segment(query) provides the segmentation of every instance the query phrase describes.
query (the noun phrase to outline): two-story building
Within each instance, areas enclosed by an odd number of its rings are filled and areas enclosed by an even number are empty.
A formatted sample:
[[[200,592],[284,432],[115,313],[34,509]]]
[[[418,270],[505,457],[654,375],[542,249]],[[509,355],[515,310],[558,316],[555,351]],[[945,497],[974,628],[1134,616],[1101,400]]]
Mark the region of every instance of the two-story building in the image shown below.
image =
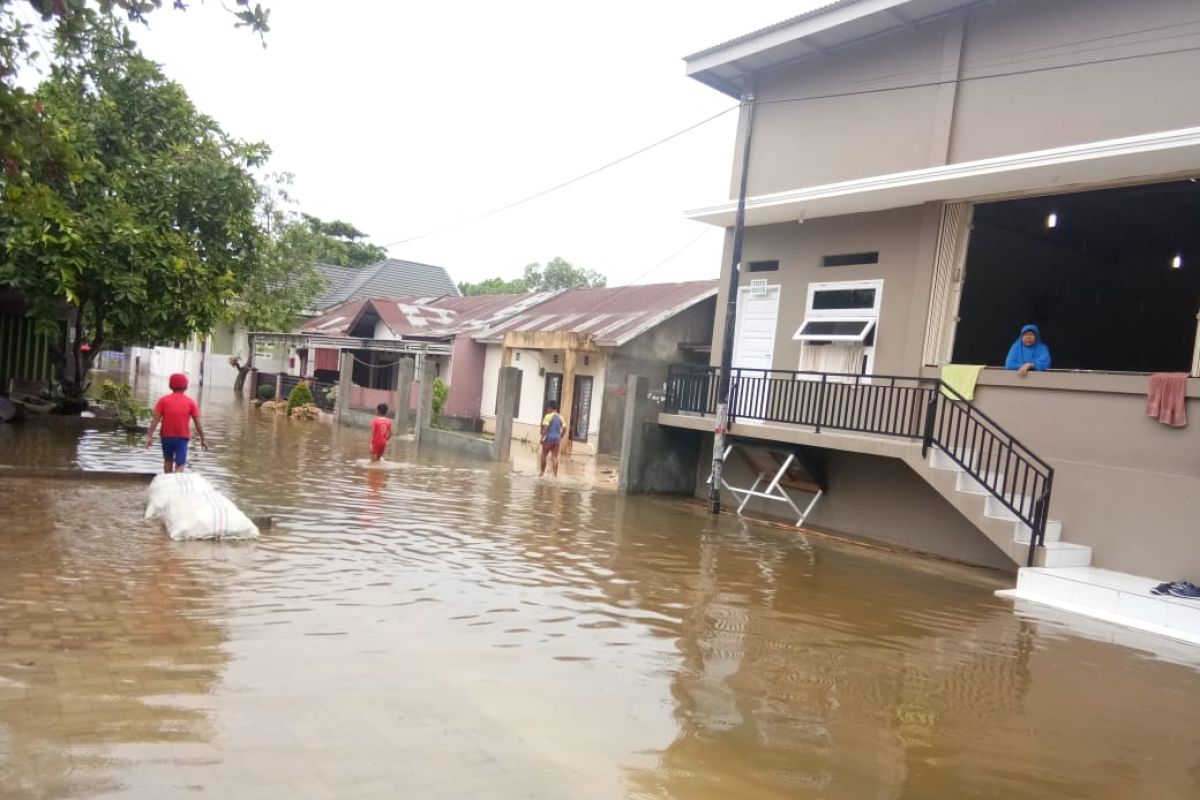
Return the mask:
[[[726,304],[743,156],[749,138],[743,250],[738,270],[730,433],[740,440],[800,449],[827,489],[805,524],[1011,570],[1027,561],[1032,535],[1037,562],[1060,567],[1095,565],[1128,573],[1200,580],[1200,552],[1194,526],[1200,514],[1200,426],[1172,427],[1146,416],[1151,373],[1187,373],[1185,411],[1200,414],[1197,314],[1200,309],[1200,37],[1200,3],[1190,0],[843,0],[687,57],[687,75],[743,102],[729,197],[689,213],[689,217],[727,229],[719,306]],[[697,432],[709,449],[720,385],[715,369],[676,374],[661,424]],[[1051,370],[1024,374],[1004,369],[1006,353],[1025,323],[1037,324],[1052,354]],[[982,365],[972,399],[943,391],[939,379],[948,364]],[[749,484],[743,461],[730,458],[730,485]],[[725,320],[718,313],[711,364],[719,365]],[[790,509],[751,495],[748,506],[768,514]],[[705,493],[709,454],[699,457],[697,493]]]

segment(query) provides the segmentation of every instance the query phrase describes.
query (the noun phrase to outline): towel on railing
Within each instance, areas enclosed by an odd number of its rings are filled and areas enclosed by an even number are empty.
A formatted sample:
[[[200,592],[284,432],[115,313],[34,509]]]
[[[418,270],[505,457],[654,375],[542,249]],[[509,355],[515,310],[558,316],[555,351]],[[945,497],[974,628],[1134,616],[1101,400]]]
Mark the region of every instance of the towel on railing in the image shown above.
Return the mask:
[[[1187,423],[1185,406],[1188,373],[1153,373],[1150,378],[1148,393],[1147,414],[1163,424],[1173,427],[1184,427]]]
[[[960,395],[967,400],[973,400],[979,373],[986,367],[983,365],[946,364],[941,369],[941,380]],[[950,398],[954,396],[943,388],[942,393]]]

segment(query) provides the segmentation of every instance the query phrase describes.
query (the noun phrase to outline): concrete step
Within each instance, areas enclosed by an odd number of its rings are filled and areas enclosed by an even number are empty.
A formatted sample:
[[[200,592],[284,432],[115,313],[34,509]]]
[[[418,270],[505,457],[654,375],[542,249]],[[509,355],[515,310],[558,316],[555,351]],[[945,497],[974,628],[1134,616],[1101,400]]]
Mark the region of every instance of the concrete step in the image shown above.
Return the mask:
[[[1085,567],[1091,565],[1092,550],[1090,546],[1058,541],[1047,541],[1043,547],[1037,549],[1034,562],[1034,566],[1050,568]],[[1010,551],[1012,558],[1020,565],[1027,564],[1029,543],[1013,541]]]
[[[1092,567],[1066,568],[1021,568],[1015,589],[998,591],[997,595],[1053,607],[1164,636],[1200,644],[1200,601],[1150,594],[1150,589],[1162,581],[1157,579],[1125,574]]]
[[[972,494],[988,495],[992,493],[983,483],[975,479],[965,472],[959,471],[957,478],[956,490],[962,492]],[[998,473],[988,473],[983,478],[999,488],[1003,487],[1003,476]]]
[[[928,457],[928,463],[931,468],[941,470],[961,470],[959,464],[943,451],[938,448],[934,447],[930,449]],[[967,451],[963,457],[967,464],[972,463],[973,455],[972,451]]]
[[[1061,541],[1062,525],[1060,521],[1052,520],[1048,520],[1046,524],[1045,537],[1045,542],[1057,541]],[[1014,528],[1014,541],[1028,543],[1030,539],[1031,531],[1030,526],[1020,522],[1016,522]]]
[[[997,497],[988,494],[985,504],[985,515],[992,518],[1005,520],[1018,521],[1017,515],[1011,510]],[[1032,508],[1033,498],[1018,496],[1012,499],[1016,507],[1030,513]]]

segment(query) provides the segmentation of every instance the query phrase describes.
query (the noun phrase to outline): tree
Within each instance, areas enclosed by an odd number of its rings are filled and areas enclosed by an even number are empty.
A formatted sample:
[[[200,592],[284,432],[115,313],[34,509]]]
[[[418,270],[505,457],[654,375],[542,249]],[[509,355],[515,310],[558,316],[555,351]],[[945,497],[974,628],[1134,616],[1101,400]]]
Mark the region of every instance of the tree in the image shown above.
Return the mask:
[[[507,294],[518,294],[527,292],[528,288],[524,280],[520,278],[510,280],[495,277],[476,283],[460,282],[458,286],[460,293],[465,296]]]
[[[198,112],[181,87],[167,79],[154,63],[125,48],[125,31],[93,32],[80,57],[55,67],[50,78],[39,88],[32,121],[43,143],[22,153],[22,163],[6,164],[0,204],[0,283],[22,293],[41,328],[56,331],[65,305],[73,331],[69,351],[59,355],[71,365],[64,390],[69,397],[81,398],[92,363],[104,345],[184,340],[193,332],[210,330],[236,296],[236,289],[262,279],[259,270],[271,245],[255,218],[259,189],[249,170],[262,164],[270,150],[264,145],[233,140],[210,118]]]
[[[309,214],[301,214],[301,218],[315,237],[314,243],[320,243],[321,249],[316,259],[321,263],[350,267],[362,267],[377,263],[387,258],[387,251],[380,247],[365,241],[367,235],[349,223],[338,220],[327,222]]]
[[[543,291],[557,291],[576,288],[600,288],[606,286],[607,280],[605,276],[593,270],[576,268],[557,256],[544,266],[539,263],[526,264],[523,277],[507,280],[496,276],[477,283],[461,282],[457,286],[463,295],[512,294]]]
[[[540,263],[529,264],[524,269],[524,283],[529,291],[554,291],[578,288],[600,288],[606,286],[607,280],[605,276],[593,270],[577,268],[559,257],[555,257],[543,267]]]

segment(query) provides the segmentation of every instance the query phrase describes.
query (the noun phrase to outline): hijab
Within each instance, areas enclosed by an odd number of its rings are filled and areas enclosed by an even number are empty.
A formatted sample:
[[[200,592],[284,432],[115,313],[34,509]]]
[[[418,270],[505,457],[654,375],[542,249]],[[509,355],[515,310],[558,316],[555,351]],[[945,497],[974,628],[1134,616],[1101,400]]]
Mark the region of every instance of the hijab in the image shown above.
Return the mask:
[[[1036,371],[1048,370],[1051,365],[1051,358],[1049,348],[1042,342],[1038,326],[1033,324],[1027,324],[1022,327],[1016,340],[1009,349],[1005,366],[1009,370],[1016,370],[1026,363],[1032,363]],[[1033,332],[1036,338],[1034,345],[1030,346],[1024,345],[1022,338],[1026,332]]]

